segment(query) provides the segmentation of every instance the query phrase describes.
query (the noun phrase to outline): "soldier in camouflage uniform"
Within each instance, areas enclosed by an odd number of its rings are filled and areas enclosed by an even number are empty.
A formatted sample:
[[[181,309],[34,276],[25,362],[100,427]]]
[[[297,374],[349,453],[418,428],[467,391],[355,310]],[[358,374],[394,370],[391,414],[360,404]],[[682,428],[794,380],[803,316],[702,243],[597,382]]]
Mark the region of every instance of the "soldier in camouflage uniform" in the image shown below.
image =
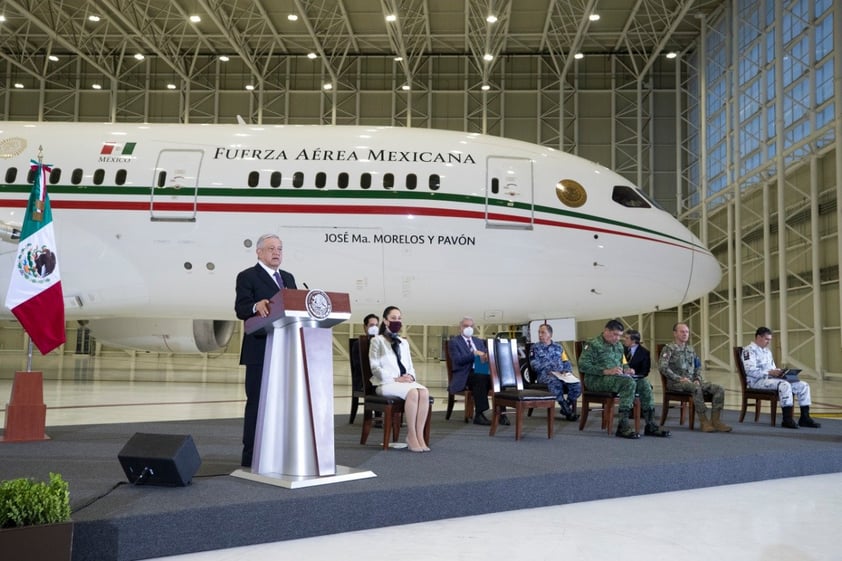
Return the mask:
[[[701,373],[701,362],[688,342],[690,334],[689,327],[684,323],[676,323],[673,328],[674,342],[665,345],[660,355],[659,362],[659,371],[667,378],[667,386],[669,390],[692,392],[695,409],[703,432],[729,432],[733,429],[722,422],[720,418],[724,403],[724,390],[721,386],[705,381]],[[710,400],[712,412],[709,418],[706,404],[706,400]]]
[[[642,412],[645,419],[645,435],[650,436],[669,437],[670,432],[661,428],[653,421],[654,411],[654,402],[651,386],[646,378],[634,379],[630,370],[624,372],[623,364],[624,346],[619,342],[625,327],[617,320],[610,320],[605,326],[602,334],[588,341],[582,351],[579,361],[579,369],[584,378],[586,388],[592,391],[615,392],[619,397],[619,417],[616,436],[632,439],[640,438],[640,434],[634,431],[628,420],[635,398],[635,393],[639,396]]]

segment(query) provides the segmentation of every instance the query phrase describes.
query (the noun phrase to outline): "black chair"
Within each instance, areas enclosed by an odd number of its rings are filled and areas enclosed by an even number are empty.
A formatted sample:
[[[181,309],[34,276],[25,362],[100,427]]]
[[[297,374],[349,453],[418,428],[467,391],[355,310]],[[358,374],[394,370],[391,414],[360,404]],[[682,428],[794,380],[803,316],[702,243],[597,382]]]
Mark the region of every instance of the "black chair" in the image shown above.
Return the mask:
[[[390,438],[392,442],[398,442],[404,411],[404,399],[394,397],[377,395],[370,380],[371,372],[369,357],[370,340],[368,335],[363,335],[358,338],[359,343],[358,348],[362,375],[365,387],[365,394],[363,402],[364,412],[360,444],[366,444],[373,422],[374,412],[381,412],[383,417],[383,449],[388,451]],[[432,407],[434,401],[431,395],[429,408],[424,431],[424,439],[429,445],[430,441],[430,430]]]
[[[755,407],[755,422],[759,421],[762,401],[766,400],[770,402],[771,424],[774,428],[776,424],[777,407],[779,399],[779,395],[777,389],[766,390],[750,388],[747,383],[747,377],[742,359],[743,347],[737,346],[732,348],[742,390],[741,414],[740,412],[739,422],[742,423],[746,414],[749,399],[753,399]]]
[[[453,393],[449,390],[452,379],[452,365],[449,350],[449,340],[444,349],[445,354],[447,374],[448,394],[448,400],[445,419],[450,420],[457,396],[461,396],[465,399],[464,422],[467,423],[473,419],[474,413],[474,405],[473,394],[469,388]]]
[[[524,389],[518,358],[516,341],[502,338],[488,340],[489,363],[493,387],[492,405],[493,413],[490,431],[491,436],[495,435],[501,415],[505,412],[505,407],[511,407],[515,409],[515,434],[516,440],[521,439],[522,433],[524,410],[528,408],[547,408],[547,429],[548,439],[553,437],[554,422],[555,396],[551,393],[538,390]]]
[[[352,386],[351,395],[351,407],[349,420],[349,424],[353,424],[357,413],[359,404],[364,400],[365,394],[365,384],[360,363],[359,344],[358,338],[349,338],[349,354],[351,374],[351,382]]]

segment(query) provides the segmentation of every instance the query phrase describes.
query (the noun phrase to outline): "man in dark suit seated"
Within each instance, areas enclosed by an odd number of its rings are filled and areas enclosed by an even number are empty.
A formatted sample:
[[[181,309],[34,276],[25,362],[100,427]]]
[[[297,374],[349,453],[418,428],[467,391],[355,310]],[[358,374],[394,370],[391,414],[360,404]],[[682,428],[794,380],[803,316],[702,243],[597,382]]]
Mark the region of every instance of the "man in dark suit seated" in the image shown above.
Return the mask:
[[[448,343],[448,350],[451,361],[452,371],[451,383],[448,391],[455,393],[468,389],[472,392],[476,412],[473,423],[481,425],[491,425],[484,412],[489,409],[488,395],[491,383],[488,367],[487,345],[482,339],[473,336],[474,320],[469,317],[464,317],[459,324],[460,334],[451,338]],[[506,416],[501,416],[500,423],[508,426],[509,422]],[[477,360],[481,367],[475,371]]]
[[[254,316],[267,317],[270,311],[270,299],[282,288],[296,289],[296,285],[293,275],[280,269],[283,245],[278,235],[272,234],[264,234],[257,240],[256,249],[258,263],[238,274],[236,281],[235,313],[238,318],[244,321]],[[251,467],[258,411],[266,343],[266,332],[262,331],[243,335],[240,364],[246,366],[246,378],[245,382],[246,400],[244,415],[243,448],[241,466]]]
[[[634,378],[640,378],[647,377],[651,369],[651,355],[649,350],[641,345],[641,335],[639,331],[632,329],[626,329],[624,337],[624,351],[628,367],[634,371]]]

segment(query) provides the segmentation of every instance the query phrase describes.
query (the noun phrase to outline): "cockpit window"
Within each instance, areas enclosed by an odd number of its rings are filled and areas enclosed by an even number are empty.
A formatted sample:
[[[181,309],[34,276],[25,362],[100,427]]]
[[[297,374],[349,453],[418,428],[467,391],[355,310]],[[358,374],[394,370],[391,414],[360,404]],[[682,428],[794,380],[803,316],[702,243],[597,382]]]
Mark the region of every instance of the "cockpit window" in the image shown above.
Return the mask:
[[[628,186],[615,186],[612,195],[612,200],[626,207],[635,208],[651,208],[652,205],[643,197],[642,193]]]

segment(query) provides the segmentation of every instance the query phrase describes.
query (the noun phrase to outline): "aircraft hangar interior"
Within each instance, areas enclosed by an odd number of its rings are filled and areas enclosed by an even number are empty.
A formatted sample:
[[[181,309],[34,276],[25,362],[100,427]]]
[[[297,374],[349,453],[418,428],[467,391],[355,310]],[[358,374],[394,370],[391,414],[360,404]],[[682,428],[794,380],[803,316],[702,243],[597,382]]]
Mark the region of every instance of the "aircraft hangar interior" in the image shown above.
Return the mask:
[[[138,2],[64,0],[31,4],[4,0],[0,2],[0,110],[4,121],[168,123],[214,123],[315,124],[411,127],[480,133],[522,140],[578,155],[619,172],[690,228],[718,259],[724,274],[718,287],[704,297],[669,310],[651,310],[622,320],[640,330],[652,347],[671,340],[671,324],[680,319],[693,325],[693,340],[711,367],[733,369],[732,346],[750,342],[758,325],[773,327],[778,360],[813,371],[821,378],[838,373],[842,357],[838,194],[842,186],[836,140],[840,129],[838,80],[839,10],[832,1],[670,0],[571,2],[564,0],[296,0],[216,2],[161,0]],[[451,327],[417,327],[419,358],[440,358],[440,336],[453,331],[461,315],[455,309]],[[2,348],[20,349],[22,339],[10,323],[2,335]],[[583,338],[599,331],[602,321],[580,323],[576,333]],[[517,328],[478,319],[488,333]],[[76,322],[68,322],[68,341],[76,340]],[[71,342],[62,352],[76,352]]]
[[[75,425],[105,427],[90,448],[125,439],[123,433],[183,430],[197,438],[205,465],[190,490],[204,493],[202,512],[187,493],[159,501],[132,486],[101,491],[107,460],[84,469],[72,464],[76,561],[151,558],[511,510],[691,490],[722,493],[708,513],[741,539],[718,558],[809,559],[836,559],[842,429],[842,211],[842,152],[842,2],[825,0],[0,0],[0,265],[0,283],[11,283],[0,325],[0,400],[12,390],[14,370],[43,370],[54,446],[80,436]],[[634,430],[641,442],[635,453],[607,451],[597,411],[586,428],[537,411],[520,440],[520,425],[474,434],[467,398],[457,397],[459,423],[449,419],[447,345],[465,315],[473,317],[477,338],[509,337],[535,344],[538,324],[549,320],[570,355],[578,341],[598,336],[611,318],[640,333],[658,371],[658,352],[674,339],[673,326],[685,322],[705,375],[725,387],[724,414],[738,438],[714,450],[693,425],[693,399],[670,406],[657,373],[648,377],[656,405],[673,434]],[[333,385],[338,460],[378,471],[376,480],[342,483],[379,508],[378,484],[403,499],[416,493],[410,462],[439,457],[426,471],[428,500],[404,506],[391,518],[340,516],[352,499],[318,489],[271,497],[226,475],[240,464],[245,369],[239,362],[246,329],[234,310],[237,273],[256,264],[255,251],[284,252],[280,268],[294,274],[312,317],[323,293],[350,293],[350,315],[332,326]],[[365,334],[362,318],[389,305],[405,308],[402,321],[412,360],[434,403],[432,455],[391,451],[386,429],[365,443],[370,426],[345,417],[349,398],[357,405],[351,341]],[[779,366],[798,369],[813,388],[813,414],[825,427],[778,431],[783,408],[775,401],[748,415],[736,357],[761,325],[772,329],[771,350]],[[55,269],[18,246],[23,237],[55,227],[64,303],[66,341],[42,357],[10,310],[15,279],[49,276]],[[732,500],[725,485],[810,475],[833,477],[810,491],[772,491],[757,502]],[[713,550],[674,556],[673,530],[656,527],[643,539],[651,549],[628,546],[629,560],[718,557]],[[732,520],[762,501],[780,526],[743,528]],[[175,513],[151,513],[149,539],[136,539],[132,508],[154,511],[164,503]],[[5,447],[0,436],[0,477],[15,473],[26,449]],[[575,497],[531,485],[550,477],[589,492]],[[512,444],[530,460],[500,471],[465,469],[477,461],[493,468],[500,457],[521,461]],[[595,453],[591,461],[544,446],[553,439]],[[791,548],[817,546],[813,556],[763,540],[808,533]],[[611,398],[603,403],[603,422],[631,423]],[[579,516],[554,521],[569,534],[592,536],[594,528],[576,529]],[[282,248],[257,244],[269,227],[282,234]],[[628,487],[603,469],[621,456]],[[663,510],[665,527],[677,511],[699,503],[693,497]],[[599,514],[597,519],[636,518],[626,506]],[[776,500],[783,494],[804,511],[778,513]],[[577,544],[576,557],[614,560]],[[55,454],[60,462],[89,449],[79,445]],[[293,501],[309,492],[320,508],[302,508]],[[500,538],[486,525],[482,541],[500,546]],[[260,513],[263,523],[249,527],[245,511]],[[530,518],[523,533],[547,530]],[[627,211],[646,208],[646,219],[634,220]],[[53,207],[35,198],[45,186]],[[439,552],[404,559],[450,558]],[[396,165],[364,171],[361,163]],[[231,531],[217,531],[216,512]],[[33,207],[40,225],[26,225]],[[260,316],[260,301],[246,307]]]

